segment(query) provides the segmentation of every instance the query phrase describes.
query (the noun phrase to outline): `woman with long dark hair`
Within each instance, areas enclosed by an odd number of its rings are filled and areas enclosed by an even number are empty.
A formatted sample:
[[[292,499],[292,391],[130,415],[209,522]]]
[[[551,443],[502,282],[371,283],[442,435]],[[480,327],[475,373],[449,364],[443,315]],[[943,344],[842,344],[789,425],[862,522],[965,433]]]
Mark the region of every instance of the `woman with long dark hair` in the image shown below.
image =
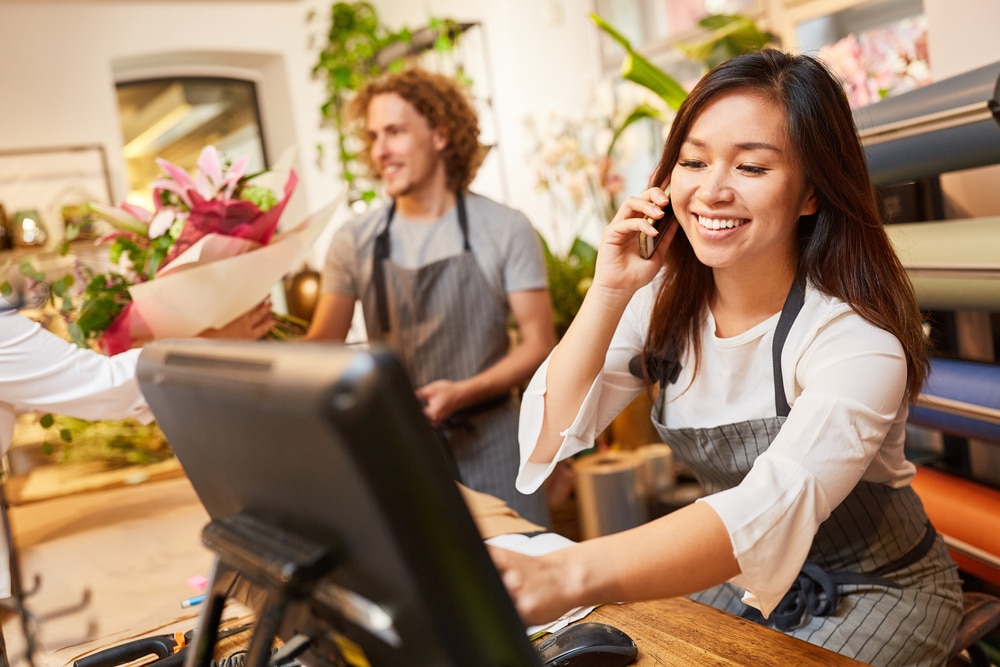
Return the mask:
[[[662,438],[708,492],[703,499],[635,529],[598,538],[537,559],[494,549],[496,562],[524,620],[539,624],[581,604],[688,595],[874,665],[943,665],[963,611],[958,573],[909,484],[915,471],[902,452],[908,404],[920,389],[927,369],[922,322],[910,283],[882,227],[849,104],[837,80],[816,59],[767,50],[732,59],[711,71],[698,83],[678,112],[648,191],[626,200],[604,233],[592,286],[575,322],[526,390],[521,415],[522,463],[517,486],[527,492],[541,484],[556,462],[592,446],[595,436],[642,390],[656,392],[652,418]],[[640,235],[662,236],[650,260],[639,254]],[[653,224],[665,216],[677,218],[658,235]]]

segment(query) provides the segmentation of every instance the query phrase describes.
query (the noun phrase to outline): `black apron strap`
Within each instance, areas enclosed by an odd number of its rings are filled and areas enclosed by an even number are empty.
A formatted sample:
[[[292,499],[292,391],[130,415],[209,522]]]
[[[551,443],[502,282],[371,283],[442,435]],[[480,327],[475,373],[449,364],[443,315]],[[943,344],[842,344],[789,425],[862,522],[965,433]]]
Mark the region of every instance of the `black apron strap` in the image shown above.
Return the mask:
[[[376,299],[380,330],[383,335],[390,330],[387,294],[384,266],[384,262],[389,259],[391,250],[390,243],[390,227],[396,211],[396,202],[394,199],[390,206],[385,226],[376,239],[373,251],[373,283],[376,294]],[[465,206],[464,197],[461,192],[456,192],[456,205],[458,221],[463,237],[463,250],[468,253],[471,249],[468,232],[468,223]]]
[[[885,576],[913,565],[925,557],[931,550],[935,542],[937,533],[929,521],[922,539],[909,551],[897,559],[870,573],[859,573],[839,571],[830,573],[814,563],[807,561],[790,589],[776,607],[769,619],[765,620],[757,609],[747,606],[741,615],[745,618],[764,625],[773,625],[776,629],[787,632],[798,627],[809,617],[825,617],[833,615],[839,606],[839,587],[848,585],[899,588],[903,586]]]
[[[373,266],[372,271],[373,283],[375,291],[380,331],[383,335],[389,331],[389,319],[386,282],[383,263],[390,257],[390,239],[389,232],[396,208],[396,203],[394,199],[390,206],[385,226],[376,239],[373,251]]]
[[[456,193],[456,205],[458,221],[463,237],[463,248],[465,252],[471,251],[471,247],[468,232],[468,222],[463,194],[460,191]]]
[[[781,364],[781,359],[783,347],[793,323],[804,304],[805,288],[805,277],[800,274],[796,278],[786,298],[774,334],[772,345],[772,358],[776,415],[780,417],[787,417],[790,412],[790,408],[785,394]]]

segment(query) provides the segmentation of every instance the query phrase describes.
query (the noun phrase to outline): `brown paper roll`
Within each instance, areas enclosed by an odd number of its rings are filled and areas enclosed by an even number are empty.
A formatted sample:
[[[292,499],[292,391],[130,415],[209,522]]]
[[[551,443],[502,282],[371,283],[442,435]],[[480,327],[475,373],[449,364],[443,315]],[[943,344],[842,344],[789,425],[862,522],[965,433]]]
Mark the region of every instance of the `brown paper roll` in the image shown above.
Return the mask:
[[[583,539],[587,539],[620,531],[640,525],[648,520],[648,505],[642,490],[641,478],[644,460],[636,451],[612,451],[590,455],[574,462],[577,487],[577,498]]]
[[[668,445],[661,443],[654,443],[641,446],[635,450],[643,460],[641,481],[643,488],[643,492],[650,501],[656,500],[676,485],[676,477],[673,464],[673,453]]]

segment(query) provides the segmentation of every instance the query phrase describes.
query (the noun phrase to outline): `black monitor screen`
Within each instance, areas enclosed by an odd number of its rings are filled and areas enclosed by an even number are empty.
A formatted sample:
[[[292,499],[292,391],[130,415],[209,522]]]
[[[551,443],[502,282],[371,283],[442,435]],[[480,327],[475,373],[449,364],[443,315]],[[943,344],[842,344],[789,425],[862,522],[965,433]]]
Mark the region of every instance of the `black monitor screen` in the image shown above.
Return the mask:
[[[366,350],[331,344],[180,340],[152,343],[142,351],[138,369],[139,383],[164,433],[214,523],[238,516],[252,516],[283,531],[328,549],[334,563],[307,593],[293,598],[285,610],[279,634],[285,639],[305,635],[313,639],[310,650],[298,659],[307,664],[335,664],[345,649],[362,652],[346,664],[443,666],[536,665],[540,663],[449,471],[441,445],[422,413],[405,372],[391,353],[378,347]]]

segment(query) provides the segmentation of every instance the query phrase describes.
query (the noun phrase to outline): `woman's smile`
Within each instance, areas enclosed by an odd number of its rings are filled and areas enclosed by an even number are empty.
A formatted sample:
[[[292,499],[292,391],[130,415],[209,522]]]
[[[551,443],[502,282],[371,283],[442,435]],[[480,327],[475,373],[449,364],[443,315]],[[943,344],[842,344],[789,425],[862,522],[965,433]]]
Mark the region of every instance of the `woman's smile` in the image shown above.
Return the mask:
[[[711,230],[733,229],[741,226],[749,220],[742,218],[725,218],[702,216],[696,214],[692,214],[694,218],[702,229]]]

